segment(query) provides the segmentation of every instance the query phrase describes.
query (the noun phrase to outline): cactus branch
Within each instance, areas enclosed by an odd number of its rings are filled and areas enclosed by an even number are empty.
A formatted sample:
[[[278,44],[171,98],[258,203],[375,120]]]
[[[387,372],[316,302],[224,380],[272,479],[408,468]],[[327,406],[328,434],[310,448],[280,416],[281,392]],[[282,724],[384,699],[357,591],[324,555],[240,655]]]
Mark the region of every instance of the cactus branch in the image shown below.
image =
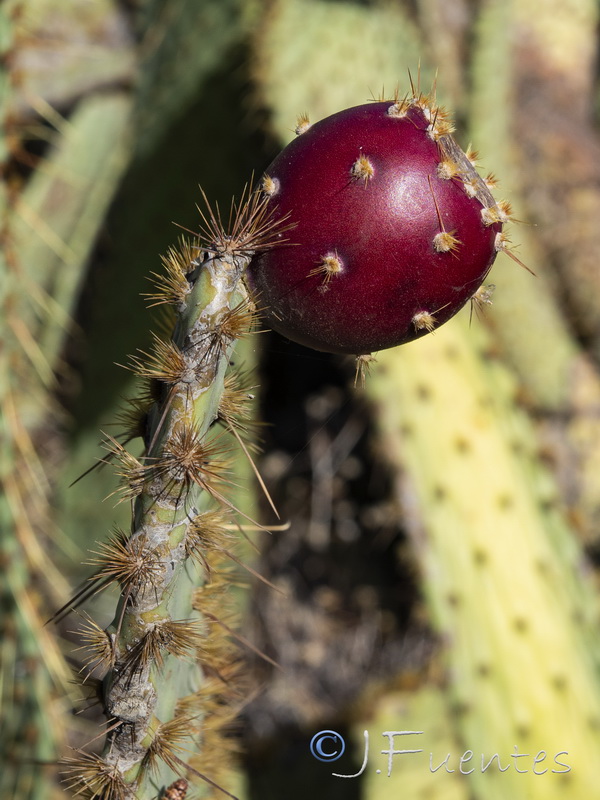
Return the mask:
[[[116,438],[106,435],[104,443],[121,484],[116,493],[133,503],[131,534],[116,531],[108,542],[94,549],[89,563],[97,567],[92,579],[92,593],[116,581],[122,590],[114,621],[106,633],[88,622],[83,636],[91,653],[90,664],[103,664],[109,668],[105,680],[105,708],[112,722],[102,757],[83,755],[70,765],[73,786],[93,797],[148,798],[160,785],[176,786],[185,770],[216,786],[212,780],[182,760],[181,754],[197,750],[200,739],[209,739],[202,722],[207,710],[200,700],[206,693],[206,679],[196,659],[206,664],[205,672],[220,673],[214,662],[223,663],[220,641],[235,635],[230,624],[202,609],[197,590],[215,578],[211,567],[215,557],[234,557],[224,545],[229,536],[224,524],[235,507],[228,499],[227,428],[240,440],[239,401],[231,408],[231,377],[226,375],[237,339],[250,332],[255,314],[241,281],[254,250],[272,247],[282,241],[287,222],[275,222],[261,197],[248,186],[239,203],[232,203],[228,226],[224,227],[218,209],[201,212],[203,243],[183,241],[163,259],[166,277],[154,276],[155,293],[151,295],[152,304],[168,303],[177,309],[176,321],[169,341],[155,335],[153,353],[140,353],[131,359],[130,368],[149,385],[146,399],[130,406],[137,419],[127,421],[128,436],[142,431],[147,451],[137,459]],[[214,423],[225,420],[226,429],[215,435]],[[222,400],[229,389],[229,408]]]

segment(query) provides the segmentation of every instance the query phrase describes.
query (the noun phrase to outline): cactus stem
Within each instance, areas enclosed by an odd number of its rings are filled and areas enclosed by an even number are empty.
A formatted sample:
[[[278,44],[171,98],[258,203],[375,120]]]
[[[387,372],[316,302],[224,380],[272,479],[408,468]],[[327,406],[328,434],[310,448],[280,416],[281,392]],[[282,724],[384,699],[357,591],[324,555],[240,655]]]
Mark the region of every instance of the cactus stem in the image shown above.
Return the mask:
[[[57,611],[52,620],[57,621],[68,611],[74,609],[94,595],[115,583],[119,583],[125,592],[143,592],[159,577],[161,569],[158,555],[148,546],[144,535],[131,540],[123,530],[115,528],[112,535],[107,542],[99,544],[99,549],[91,552],[97,557],[88,559],[85,564],[100,567],[88,580],[87,584],[70,599],[69,603]],[[88,646],[93,648],[95,638],[95,623],[90,619],[81,635],[83,639],[88,640]],[[103,647],[102,640],[97,639],[97,650],[102,651]]]
[[[284,234],[291,226],[271,214],[267,197],[246,187],[239,203],[232,202],[227,230],[222,224],[219,209],[208,206],[201,216],[202,250],[185,238],[163,258],[164,276],[155,276],[151,305],[176,306],[170,337],[155,335],[152,350],[132,357],[128,367],[146,383],[142,394],[129,401],[129,408],[120,418],[126,439],[142,435],[146,452],[136,459],[116,437],[103,433],[106,455],[100,463],[112,462],[120,484],[115,494],[133,503],[132,534],[116,529],[110,539],[91,553],[95,574],[57,617],[113,583],[119,583],[122,596],[109,632],[86,620],[81,637],[89,654],[84,669],[107,668],[103,695],[106,714],[115,722],[107,730],[103,757],[80,752],[68,768],[71,788],[87,796],[115,800],[145,796],[150,783],[170,783],[183,768],[231,797],[235,796],[178,757],[184,740],[201,738],[206,765],[216,769],[217,736],[224,717],[219,711],[230,699],[237,667],[229,637],[236,637],[227,617],[226,579],[232,577],[227,569],[210,570],[217,559],[232,558],[222,526],[232,510],[259,529],[263,527],[238,509],[223,493],[229,481],[229,450],[214,423],[223,421],[250,457],[241,435],[247,430],[248,389],[240,375],[226,381],[234,342],[252,329],[257,314],[240,281],[254,252],[286,242]],[[210,578],[220,591],[214,616],[203,615],[195,605],[195,587]],[[173,797],[181,797],[184,784],[171,783]],[[213,756],[206,738],[209,727],[215,739]],[[205,510],[216,501],[220,511]],[[227,381],[228,397],[221,397]],[[214,675],[223,682],[215,688]]]

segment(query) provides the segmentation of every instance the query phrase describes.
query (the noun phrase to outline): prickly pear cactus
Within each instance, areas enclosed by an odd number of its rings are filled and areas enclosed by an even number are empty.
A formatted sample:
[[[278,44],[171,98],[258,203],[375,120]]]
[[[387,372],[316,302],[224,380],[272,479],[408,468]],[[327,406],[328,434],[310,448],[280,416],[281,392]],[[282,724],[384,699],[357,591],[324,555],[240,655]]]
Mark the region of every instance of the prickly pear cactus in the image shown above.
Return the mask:
[[[236,661],[227,646],[230,625],[226,611],[227,572],[215,567],[215,559],[227,552],[229,513],[238,511],[228,498],[228,446],[218,423],[239,431],[246,395],[238,373],[228,371],[235,341],[251,330],[254,312],[241,280],[253,252],[277,244],[286,224],[272,218],[263,198],[248,191],[237,208],[231,229],[224,231],[219,216],[209,212],[200,242],[184,242],[164,258],[165,274],[156,277],[156,291],[150,295],[150,304],[167,304],[177,311],[171,339],[156,338],[153,352],[132,357],[131,369],[146,382],[147,392],[131,402],[126,438],[143,434],[146,452],[138,460],[114,437],[106,437],[105,446],[121,480],[119,494],[134,504],[131,532],[119,531],[93,555],[97,570],[91,585],[98,588],[117,582],[121,588],[121,600],[112,626],[106,632],[90,621],[84,632],[90,651],[90,664],[105,667],[105,707],[111,721],[106,749],[102,757],[81,752],[68,766],[72,788],[95,798],[149,798],[168,783],[172,797],[183,796],[182,773],[194,774],[214,786],[223,745],[210,744],[224,689],[232,690]],[[201,765],[190,763],[189,752],[202,751]]]
[[[512,795],[532,798],[587,797],[596,781],[594,765],[600,752],[600,688],[598,670],[600,652],[597,645],[598,605],[583,554],[563,515],[554,483],[537,458],[535,438],[526,414],[514,407],[516,384],[498,360],[490,357],[489,342],[483,331],[457,318],[436,334],[416,344],[380,354],[368,384],[387,453],[401,473],[399,488],[407,523],[421,567],[424,589],[440,641],[447,671],[447,698],[461,743],[445,769],[457,769],[461,753],[472,750],[473,763],[462,766],[476,796],[493,800]],[[501,767],[484,768],[496,752]],[[427,769],[428,747],[424,744],[423,769]]]

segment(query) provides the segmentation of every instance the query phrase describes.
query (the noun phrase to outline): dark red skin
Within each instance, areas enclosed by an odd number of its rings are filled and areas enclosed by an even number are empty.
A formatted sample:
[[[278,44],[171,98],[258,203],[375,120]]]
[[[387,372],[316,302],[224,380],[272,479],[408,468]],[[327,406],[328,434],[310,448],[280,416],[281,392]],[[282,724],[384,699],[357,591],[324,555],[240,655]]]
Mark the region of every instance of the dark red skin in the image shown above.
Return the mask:
[[[248,276],[269,324],[286,338],[326,352],[365,354],[408,342],[428,333],[415,328],[413,317],[423,310],[435,315],[436,327],[451,318],[481,285],[496,256],[495,239],[501,224],[483,225],[481,201],[466,194],[461,178],[441,179],[435,173],[441,158],[439,146],[427,133],[428,120],[420,109],[414,105],[402,119],[389,116],[390,101],[348,108],[315,124],[284,148],[265,173],[280,182],[278,192],[269,200],[278,218],[288,213],[296,226],[286,234],[289,242],[258,255],[251,263]],[[323,275],[309,275],[328,253],[336,253],[344,265],[344,272],[332,276],[325,290]],[[445,230],[461,241],[456,252],[436,252],[432,241],[441,230],[436,201]],[[375,170],[369,182],[352,178],[351,168],[362,153],[369,158]]]

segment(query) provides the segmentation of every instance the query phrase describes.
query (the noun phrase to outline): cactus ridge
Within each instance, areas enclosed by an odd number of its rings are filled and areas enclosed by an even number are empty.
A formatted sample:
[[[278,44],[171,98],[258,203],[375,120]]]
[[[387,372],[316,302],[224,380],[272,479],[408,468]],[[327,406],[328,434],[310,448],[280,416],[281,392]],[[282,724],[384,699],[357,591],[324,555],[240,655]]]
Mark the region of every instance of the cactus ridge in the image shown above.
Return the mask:
[[[232,433],[250,459],[249,446],[242,442],[249,433],[249,378],[238,369],[227,374],[236,341],[253,329],[256,314],[241,279],[255,249],[270,248],[284,239],[286,220],[274,219],[262,196],[248,187],[239,203],[232,203],[227,229],[223,225],[218,209],[201,211],[203,241],[184,239],[163,258],[164,274],[152,276],[155,290],[149,297],[150,305],[168,305],[177,312],[171,338],[155,335],[151,353],[139,351],[127,365],[145,384],[141,395],[133,399],[121,419],[125,441],[141,434],[146,445],[144,455],[135,458],[117,438],[105,434],[104,446],[119,481],[116,497],[132,502],[133,516],[130,534],[118,529],[92,552],[88,563],[96,568],[88,586],[75,596],[69,608],[111,584],[118,583],[121,595],[114,623],[105,631],[88,617],[84,619],[81,636],[88,653],[84,672],[99,666],[105,669],[105,708],[111,722],[102,756],[81,752],[67,764],[69,786],[90,798],[144,798],[149,787],[170,784],[165,797],[183,798],[188,786],[181,773],[194,774],[229,795],[206,771],[217,772],[222,759],[218,743],[221,729],[234,718],[237,693],[236,616],[228,607],[227,589],[233,576],[223,562],[242,564],[235,554],[235,539],[228,529],[231,515],[239,511],[226,496],[230,481],[226,433]],[[202,745],[201,772],[188,753]]]

